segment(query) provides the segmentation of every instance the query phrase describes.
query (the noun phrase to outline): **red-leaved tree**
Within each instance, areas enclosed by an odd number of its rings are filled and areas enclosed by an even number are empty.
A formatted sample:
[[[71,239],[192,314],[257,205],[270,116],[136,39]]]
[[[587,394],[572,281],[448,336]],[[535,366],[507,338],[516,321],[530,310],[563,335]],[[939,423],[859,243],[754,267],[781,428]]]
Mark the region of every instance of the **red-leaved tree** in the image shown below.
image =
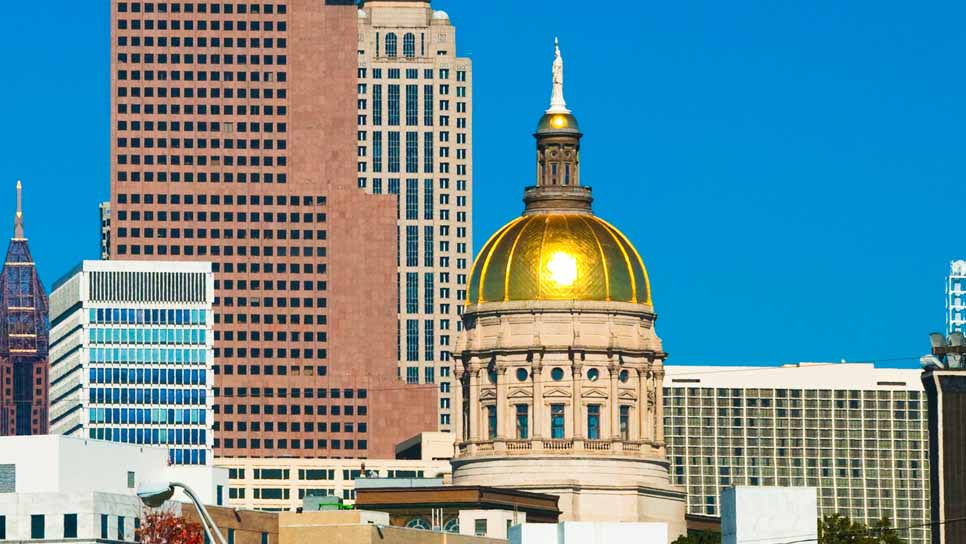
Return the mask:
[[[200,524],[187,521],[186,519],[167,510],[145,510],[142,515],[140,527],[136,531],[135,536],[137,541],[143,544],[204,544],[203,528]]]

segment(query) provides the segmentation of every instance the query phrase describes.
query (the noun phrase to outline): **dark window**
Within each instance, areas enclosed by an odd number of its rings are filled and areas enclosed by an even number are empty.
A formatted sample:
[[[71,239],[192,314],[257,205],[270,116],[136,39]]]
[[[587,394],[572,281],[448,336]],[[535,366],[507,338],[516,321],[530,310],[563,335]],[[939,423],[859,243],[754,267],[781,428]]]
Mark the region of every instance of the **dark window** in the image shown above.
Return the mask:
[[[64,514],[63,527],[63,536],[65,539],[70,538],[77,538],[77,514]]]
[[[41,514],[39,515],[31,515],[31,538],[36,540],[45,538],[45,516]]]

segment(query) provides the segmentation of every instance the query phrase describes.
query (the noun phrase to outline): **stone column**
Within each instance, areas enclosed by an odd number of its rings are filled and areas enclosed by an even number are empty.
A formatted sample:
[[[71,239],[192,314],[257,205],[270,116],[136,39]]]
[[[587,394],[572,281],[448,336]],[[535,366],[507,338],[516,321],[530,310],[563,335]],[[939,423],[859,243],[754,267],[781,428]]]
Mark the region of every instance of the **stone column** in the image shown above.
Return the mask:
[[[582,380],[583,374],[581,362],[575,360],[572,364],[572,381],[573,385],[572,394],[572,437],[575,439],[583,439],[581,398],[582,394]]]
[[[637,369],[639,390],[638,397],[638,413],[639,431],[640,440],[645,441],[649,441],[653,440],[653,436],[651,432],[653,418],[651,400],[648,389],[648,385],[650,378],[650,371],[644,368]]]
[[[496,392],[497,398],[496,402],[497,422],[497,426],[498,430],[497,435],[498,439],[504,440],[513,436],[510,431],[510,422],[514,416],[510,413],[507,396],[506,372],[508,367],[497,362],[496,369]]]
[[[663,417],[664,412],[663,399],[663,384],[665,372],[662,367],[654,372],[655,416],[655,433],[656,441],[659,445],[663,446],[665,442],[665,435]]]
[[[619,407],[620,406],[618,385],[619,381],[620,366],[618,361],[611,360],[608,367],[610,382],[609,402],[610,410],[610,421],[609,434],[615,440],[620,440]],[[602,432],[602,438],[604,437]]]
[[[543,371],[542,354],[535,354],[533,364],[532,362],[531,377],[533,386],[532,393],[532,420],[531,439],[541,439],[544,437],[543,432],[544,418],[543,385]]]
[[[466,372],[461,360],[455,366],[454,372],[455,378],[453,385],[455,389],[453,400],[455,404],[452,411],[455,414],[454,423],[455,443],[457,444],[457,453],[459,444],[465,441],[464,429],[467,422],[464,421],[463,398],[463,389]]]
[[[481,412],[481,408],[479,399],[480,393],[480,383],[479,374],[481,370],[481,366],[478,361],[470,362],[469,369],[469,428],[470,432],[469,439],[472,442],[480,441],[481,436],[481,424],[480,420]]]

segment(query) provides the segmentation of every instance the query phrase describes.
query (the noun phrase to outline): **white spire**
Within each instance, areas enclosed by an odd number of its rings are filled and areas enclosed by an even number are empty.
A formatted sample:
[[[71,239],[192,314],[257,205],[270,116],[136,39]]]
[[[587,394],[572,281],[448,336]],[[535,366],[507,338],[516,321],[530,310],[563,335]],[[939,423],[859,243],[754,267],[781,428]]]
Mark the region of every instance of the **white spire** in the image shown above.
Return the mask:
[[[22,185],[19,179],[16,184],[17,198],[17,206],[15,218],[15,230],[14,237],[19,239],[24,237],[22,215]]]
[[[553,65],[553,88],[550,107],[545,113],[558,113],[569,114],[570,110],[566,106],[563,90],[564,78],[564,65],[559,46],[559,41],[555,36],[555,59]]]

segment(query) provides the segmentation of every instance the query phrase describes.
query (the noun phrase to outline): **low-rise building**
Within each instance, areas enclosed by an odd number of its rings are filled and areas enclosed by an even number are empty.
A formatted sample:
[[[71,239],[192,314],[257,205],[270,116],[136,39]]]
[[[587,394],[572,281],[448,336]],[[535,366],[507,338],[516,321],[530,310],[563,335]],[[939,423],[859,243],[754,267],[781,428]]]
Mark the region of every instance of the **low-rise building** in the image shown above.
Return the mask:
[[[210,466],[185,466],[169,465],[167,449],[55,435],[0,438],[0,533],[8,541],[33,540],[123,541],[132,542],[142,514],[142,505],[136,494],[139,485],[163,482],[181,482],[191,487],[205,504],[223,505],[228,471]],[[180,511],[180,503],[170,503],[169,507]],[[175,500],[187,500],[178,493]]]

